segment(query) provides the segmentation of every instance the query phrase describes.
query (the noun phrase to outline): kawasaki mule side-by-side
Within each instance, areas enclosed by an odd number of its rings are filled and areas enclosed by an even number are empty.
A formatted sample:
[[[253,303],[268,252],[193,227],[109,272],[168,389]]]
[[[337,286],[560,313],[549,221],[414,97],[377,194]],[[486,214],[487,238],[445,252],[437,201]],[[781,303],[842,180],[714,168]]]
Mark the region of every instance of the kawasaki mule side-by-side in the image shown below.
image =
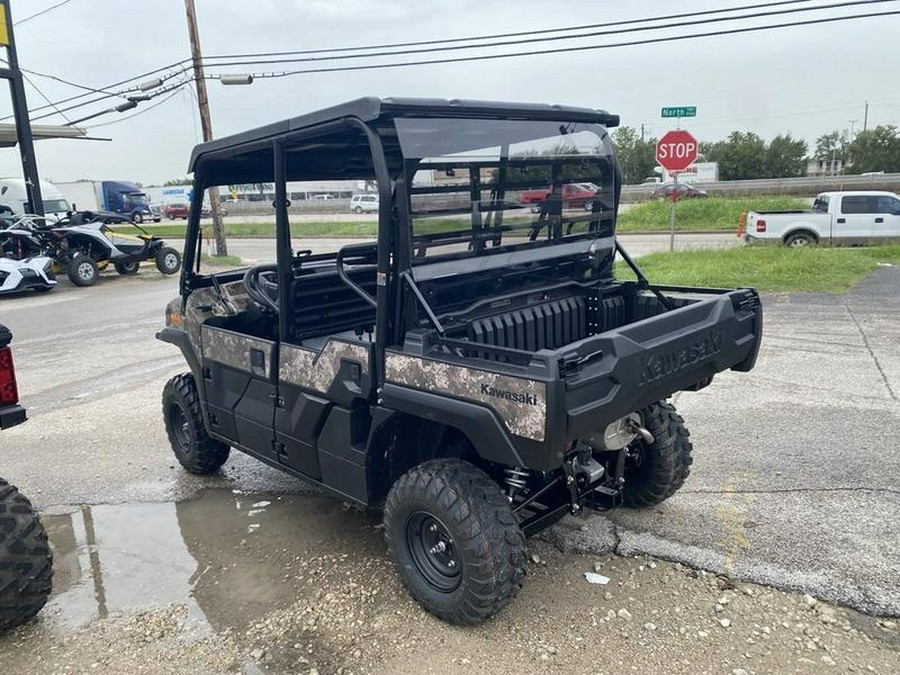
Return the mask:
[[[389,549],[411,594],[428,610],[451,623],[479,623],[516,596],[525,579],[525,538],[583,508],[644,507],[661,503],[681,487],[690,472],[692,445],[682,419],[666,399],[678,391],[701,389],[720,371],[752,369],[760,342],[762,310],[756,291],[653,286],[614,238],[621,177],[608,131],[619,119],[601,110],[495,102],[365,98],[198,146],[189,164],[195,180],[178,298],[170,302],[159,338],[180,347],[190,370],[170,380],[163,392],[164,421],[176,458],[191,473],[212,473],[222,466],[233,447],[356,504],[382,510]],[[266,182],[275,184],[276,260],[246,269],[205,275],[197,272],[202,194],[210,186]],[[303,223],[290,221],[287,181],[352,180],[377,184],[379,200],[377,240],[344,245],[334,254],[313,254],[302,245]],[[593,185],[590,208],[567,199],[566,184]],[[617,252],[631,268],[638,281],[619,281],[614,274]],[[522,193],[544,190],[546,205],[534,213]]]

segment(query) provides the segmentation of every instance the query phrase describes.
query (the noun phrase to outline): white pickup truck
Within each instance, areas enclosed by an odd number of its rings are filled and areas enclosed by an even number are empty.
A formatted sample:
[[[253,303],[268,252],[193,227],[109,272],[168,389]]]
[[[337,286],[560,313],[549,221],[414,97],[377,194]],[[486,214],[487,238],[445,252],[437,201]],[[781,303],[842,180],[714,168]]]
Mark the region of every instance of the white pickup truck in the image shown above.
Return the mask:
[[[815,244],[854,245],[900,241],[900,197],[889,192],[869,191],[847,191],[843,192],[823,192],[816,197],[812,211],[748,212],[746,220],[746,226],[742,234],[745,242],[749,244],[779,242],[789,246],[806,246]]]

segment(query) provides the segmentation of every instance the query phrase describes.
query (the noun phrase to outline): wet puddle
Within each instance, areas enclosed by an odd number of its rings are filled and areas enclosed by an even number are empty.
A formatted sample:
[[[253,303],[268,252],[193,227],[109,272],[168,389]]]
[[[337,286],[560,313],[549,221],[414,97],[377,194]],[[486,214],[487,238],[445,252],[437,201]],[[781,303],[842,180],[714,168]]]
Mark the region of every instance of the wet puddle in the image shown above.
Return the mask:
[[[344,557],[351,562],[354,555],[368,558],[385,556],[383,539],[376,517],[347,507],[339,501],[315,496],[268,496],[209,489],[196,498],[185,502],[81,506],[64,513],[50,512],[42,516],[54,550],[54,592],[42,616],[53,617],[66,629],[117,613],[131,613],[181,602],[188,607],[188,626],[197,631],[241,629],[268,613],[298,600],[298,595],[314,592],[315,585],[309,583],[320,568],[308,565],[309,561]]]

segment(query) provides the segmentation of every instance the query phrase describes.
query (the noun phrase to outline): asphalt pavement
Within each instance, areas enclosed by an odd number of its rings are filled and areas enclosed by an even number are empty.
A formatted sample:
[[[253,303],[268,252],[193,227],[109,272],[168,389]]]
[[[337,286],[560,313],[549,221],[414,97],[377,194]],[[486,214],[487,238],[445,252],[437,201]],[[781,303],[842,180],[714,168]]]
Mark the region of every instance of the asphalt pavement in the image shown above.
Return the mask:
[[[845,296],[800,294],[766,297],[765,339],[756,370],[748,374],[724,373],[704,392],[679,395],[675,401],[692,433],[695,449],[693,473],[681,492],[662,506],[643,512],[618,511],[605,518],[562,524],[558,537],[589,551],[645,552],[745,579],[796,589],[876,613],[900,615],[900,459],[895,448],[900,429],[900,298],[896,297],[900,268],[885,268]],[[186,475],[173,459],[161,422],[160,395],[166,379],[185,369],[177,349],[152,337],[163,324],[164,304],[176,294],[177,282],[148,268],[132,279],[106,272],[94,289],[76,289],[64,284],[51,294],[0,299],[0,321],[12,328],[21,393],[32,420],[0,436],[0,474],[20,486],[46,513],[65,512],[73,505],[164,503],[192,498],[208,487],[224,487],[244,493],[299,494],[310,492],[304,484],[236,452],[219,475],[204,478]]]

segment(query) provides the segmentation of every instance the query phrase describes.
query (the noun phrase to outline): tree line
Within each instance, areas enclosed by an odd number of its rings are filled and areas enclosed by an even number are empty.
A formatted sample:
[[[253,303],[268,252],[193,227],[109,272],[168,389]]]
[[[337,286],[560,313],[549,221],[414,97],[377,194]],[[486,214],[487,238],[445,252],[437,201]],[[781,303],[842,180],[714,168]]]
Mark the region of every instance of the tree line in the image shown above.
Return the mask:
[[[768,142],[753,132],[732,131],[724,140],[713,142],[701,142],[699,146],[700,161],[718,162],[720,180],[797,177],[805,175],[808,162],[812,159],[829,161],[840,160],[843,166],[843,172],[856,174],[879,171],[887,173],[900,172],[900,131],[895,125],[880,125],[851,137],[837,130],[820,136],[811,155],[806,141],[793,138],[790,133],[778,135]],[[635,184],[654,174],[656,138],[642,139],[638,131],[631,127],[619,127],[613,134],[613,140],[626,184]]]

